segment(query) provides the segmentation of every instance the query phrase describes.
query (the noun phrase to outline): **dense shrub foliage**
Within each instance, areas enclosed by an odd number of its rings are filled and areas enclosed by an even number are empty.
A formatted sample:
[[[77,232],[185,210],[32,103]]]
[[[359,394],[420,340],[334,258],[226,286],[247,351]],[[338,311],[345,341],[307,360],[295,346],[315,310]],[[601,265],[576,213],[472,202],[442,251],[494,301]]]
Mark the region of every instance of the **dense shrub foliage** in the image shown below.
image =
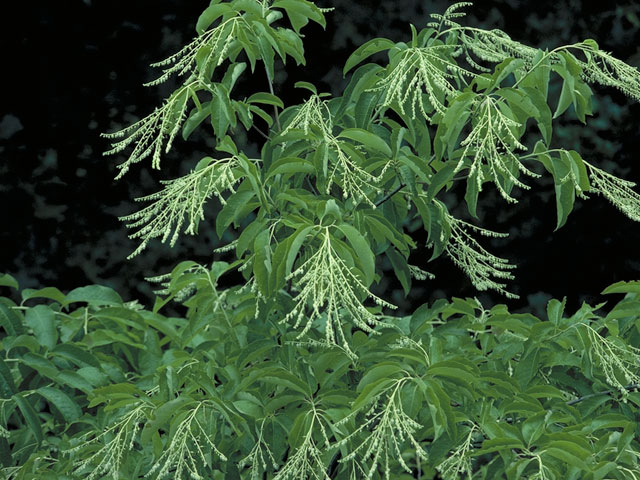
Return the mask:
[[[205,266],[187,260],[168,273],[149,280],[163,284],[151,311],[101,285],[82,287],[65,294],[53,287],[19,292],[20,305],[9,296],[0,298],[0,324],[4,331],[0,361],[0,460],[5,478],[43,478],[346,479],[379,478],[640,479],[638,433],[640,337],[640,281],[617,282],[602,293],[626,295],[606,312],[600,304],[565,313],[564,301],[550,300],[545,318],[510,313],[504,304],[487,309],[475,298],[443,300],[417,308],[410,316],[393,315],[395,306],[370,290],[382,275],[381,262],[387,260],[407,295],[413,283],[433,276],[408,262],[411,254],[447,255],[480,290],[493,289],[508,297],[513,265],[483,248],[476,236],[502,236],[452,214],[441,196],[462,180],[468,212],[474,219],[482,188],[495,188],[509,207],[515,187],[526,189],[545,172],[554,177],[558,229],[564,225],[576,199],[601,194],[633,220],[640,220],[640,196],[624,181],[553,141],[553,119],[568,113],[585,123],[591,112],[592,84],[615,88],[639,101],[640,73],[588,40],[544,51],[518,43],[502,31],[471,28],[458,23],[468,2],[455,4],[420,31],[413,26],[407,44],[378,37],[357,48],[344,67],[351,78],[342,97],[332,98],[305,81],[296,85],[310,92],[303,104],[286,106],[273,90],[275,61],[305,63],[301,29],[311,20],[324,26],[327,11],[305,0],[213,0],[197,22],[198,37],[158,66],[163,70],[153,86],[175,75],[184,81],[159,108],[124,130],[106,135],[115,140],[109,154],[130,150],[117,178],[148,157],[155,169],[180,133],[185,139],[205,121],[216,140],[216,149],[187,175],[164,182],[162,190],[140,199],[147,205],[124,218],[139,241],[135,256],[157,238],[174,244],[180,233],[196,234],[212,196],[220,207],[215,219],[217,233],[234,239],[215,254],[234,257]],[[233,139],[242,130],[256,130],[264,139],[260,158],[250,158]],[[235,98],[235,83],[265,72],[269,91]],[[410,236],[409,223],[419,222],[428,234],[428,245],[420,245]],[[161,314],[168,301],[183,305],[184,315],[172,317]],[[548,86],[554,76],[563,81],[559,98],[550,97]],[[388,54],[384,65],[362,62],[380,51]],[[6,274],[0,281],[7,288],[19,289],[14,279]]]

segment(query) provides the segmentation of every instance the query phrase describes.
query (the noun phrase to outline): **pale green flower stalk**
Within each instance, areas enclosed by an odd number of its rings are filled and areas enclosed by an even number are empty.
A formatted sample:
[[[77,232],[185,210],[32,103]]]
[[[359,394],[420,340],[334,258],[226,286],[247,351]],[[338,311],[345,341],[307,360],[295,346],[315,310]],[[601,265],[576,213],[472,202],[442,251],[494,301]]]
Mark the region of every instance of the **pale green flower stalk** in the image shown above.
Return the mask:
[[[170,237],[170,246],[174,246],[178,238],[186,215],[187,225],[184,234],[196,235],[199,221],[204,220],[204,204],[212,195],[216,195],[222,204],[227,203],[221,193],[226,191],[235,192],[234,186],[241,177],[235,170],[238,166],[238,159],[235,155],[227,158],[219,159],[214,159],[207,157],[200,162],[197,168],[186,175],[173,180],[161,181],[165,186],[163,190],[144,197],[137,198],[136,202],[153,201],[154,203],[137,212],[120,218],[120,220],[131,222],[126,227],[139,229],[128,237],[132,239],[141,238],[142,242],[134,252],[129,255],[129,259],[135,256],[145,249],[149,241],[159,237],[164,244]]]
[[[586,331],[592,347],[585,353],[598,365],[602,368],[607,383],[621,393],[624,402],[629,392],[624,384],[620,381],[617,374],[621,375],[627,384],[636,384],[640,383],[640,377],[638,374],[638,370],[640,363],[640,349],[629,345],[625,345],[604,337],[597,332],[594,328],[586,324],[580,323],[576,327],[584,327]]]
[[[263,447],[265,449],[270,462],[274,470],[278,469],[278,464],[273,456],[268,444],[263,439],[263,430],[266,419],[263,419],[258,433],[258,437],[256,442],[249,454],[239,461],[238,466],[239,469],[249,465],[251,466],[250,471],[250,480],[258,480],[262,478],[262,473],[267,470],[267,462],[263,451]]]
[[[282,132],[282,136],[294,129],[302,129],[306,135],[310,133],[310,127],[313,125],[317,126],[325,138],[331,135],[333,126],[330,112],[326,102],[321,99],[318,94],[312,94],[308,100],[303,103],[294,117]]]
[[[472,444],[472,437],[477,428],[477,425],[473,424],[465,439],[449,456],[449,457],[439,464],[436,468],[444,480],[457,480],[463,478],[463,474],[470,480],[472,477],[472,469],[471,460],[469,454]]]
[[[540,454],[536,453],[528,452],[535,460],[538,468],[536,472],[530,477],[530,480],[552,480],[556,478],[552,471],[545,465]],[[544,451],[540,452],[544,454]]]
[[[117,132],[100,134],[103,138],[113,139],[124,138],[112,144],[112,148],[102,154],[109,155],[119,153],[131,145],[135,145],[132,152],[127,160],[117,166],[120,171],[115,178],[117,180],[123,177],[132,165],[139,162],[152,154],[152,168],[160,170],[160,159],[166,138],[165,154],[170,151],[173,141],[178,133],[186,117],[186,109],[189,98],[195,96],[195,92],[200,89],[206,88],[200,80],[196,80],[177,89],[169,98],[165,100],[164,105],[142,119]]]
[[[515,129],[521,127],[519,123],[508,117],[502,110],[503,102],[487,95],[478,95],[474,102],[475,106],[472,115],[473,128],[469,134],[460,144],[464,149],[454,172],[458,172],[463,168],[465,160],[469,154],[473,154],[469,175],[471,178],[475,175],[478,191],[482,189],[484,178],[482,165],[485,160],[492,179],[502,197],[509,202],[516,203],[518,202],[506,192],[499,181],[499,176],[504,175],[516,185],[527,190],[531,188],[527,185],[521,182],[512,172],[507,162],[514,162],[522,173],[535,178],[541,176],[527,169],[520,161],[514,150],[526,151],[526,148],[513,133]]]
[[[368,433],[367,437],[354,449],[350,453],[340,460],[340,463],[351,461],[358,456],[363,464],[371,458],[371,462],[366,479],[371,480],[376,473],[379,465],[384,467],[384,476],[385,480],[390,480],[390,455],[393,462],[397,461],[407,473],[413,473],[402,457],[402,444],[407,440],[414,447],[418,461],[426,461],[428,454],[415,438],[414,433],[423,427],[405,413],[402,406],[401,389],[412,377],[406,376],[399,379],[380,392],[369,411],[365,415],[366,419],[357,429],[335,444],[335,446],[342,446],[361,432]],[[338,422],[336,427],[351,418],[359,409]],[[384,402],[380,402],[385,394]]]
[[[311,126],[317,127],[320,131],[322,138],[320,142],[325,144],[328,150],[332,151],[335,155],[333,163],[328,175],[325,193],[329,196],[331,187],[336,181],[337,176],[341,177],[341,186],[344,198],[350,197],[367,202],[373,209],[377,206],[370,200],[369,195],[365,192],[365,188],[370,188],[379,193],[382,189],[377,185],[381,180],[383,175],[390,166],[390,162],[386,164],[378,175],[374,175],[361,167],[344,149],[341,142],[332,134],[333,128],[332,118],[326,101],[321,100],[319,95],[313,94],[301,107],[282,133],[287,133],[293,129],[301,129],[305,134],[309,134]]]
[[[294,307],[279,323],[294,322],[293,328],[297,328],[305,321],[304,328],[296,338],[300,338],[308,332],[316,320],[324,319],[325,327],[325,340],[327,344],[337,344],[338,340],[344,349],[353,355],[343,331],[342,320],[347,319],[367,333],[378,333],[372,328],[380,323],[380,318],[364,307],[358,298],[357,292],[362,293],[379,305],[393,309],[397,307],[372,294],[346,263],[342,260],[333,247],[329,227],[318,227],[321,245],[304,263],[288,276],[288,279],[297,279],[295,283],[299,290]],[[306,313],[308,304],[311,308],[311,314]]]
[[[331,447],[320,413],[312,403],[312,408],[306,413],[311,416],[311,421],[309,427],[305,433],[302,444],[296,449],[294,454],[288,458],[285,464],[277,473],[273,480],[331,480],[326,471],[326,467],[322,459],[324,451],[319,449],[312,435],[318,430],[321,431],[325,444],[327,448]]]
[[[158,460],[147,474],[146,478],[154,476],[158,479],[165,478],[170,475],[175,479],[181,479],[184,472],[193,480],[204,480],[198,470],[198,466],[208,465],[207,459],[211,450],[224,461],[228,460],[224,454],[218,450],[200,421],[199,417],[206,415],[206,410],[209,405],[206,401],[197,402],[188,412],[181,413],[184,417],[177,427],[169,443]]]
[[[524,59],[526,64],[530,65],[538,50],[522,44],[511,39],[508,34],[498,29],[488,30],[462,26],[452,19],[464,17],[466,13],[456,11],[462,8],[473,5],[472,2],[459,2],[448,7],[444,14],[433,14],[429,15],[436,21],[428,23],[427,26],[434,28],[439,32],[438,36],[452,32],[458,33],[466,59],[471,66],[483,72],[490,72],[491,70],[482,66],[472,58],[471,53],[484,61],[495,63],[499,63],[506,59],[514,57]],[[449,28],[443,30],[444,26]]]
[[[532,66],[534,57],[538,54],[538,49],[533,48],[516,41],[512,40],[508,34],[498,29],[488,30],[484,30],[471,27],[459,27],[460,38],[466,57],[470,64],[479,70],[489,72],[490,69],[483,67],[473,60],[470,54],[472,53],[480,59],[484,61],[495,63],[500,63],[505,60],[513,57],[523,59],[526,66]]]
[[[593,40],[579,44],[580,48],[584,53],[587,58],[587,62],[579,62],[583,69],[583,75],[587,81],[593,82],[605,86],[611,86],[637,101],[640,101],[640,71],[636,68],[614,57],[607,52],[598,49]]]
[[[138,402],[115,423],[94,438],[87,440],[85,434],[83,443],[66,451],[67,454],[83,450],[87,446],[100,441],[109,439],[99,450],[87,457],[74,462],[74,474],[79,475],[85,470],[90,469],[92,470],[84,480],[93,480],[97,478],[111,478],[115,480],[120,480],[120,468],[127,453],[132,450],[141,424],[148,418],[152,410],[152,406],[145,402]]]
[[[222,63],[225,58],[229,47],[236,37],[236,32],[239,28],[239,23],[246,22],[241,16],[235,16],[223,22],[199,36],[179,51],[162,61],[150,65],[154,67],[164,67],[162,76],[144,85],[153,86],[162,83],[174,74],[181,76],[191,72],[200,79],[206,80],[204,73],[212,74],[214,69]],[[208,51],[207,55],[199,59],[198,55]],[[193,72],[199,62],[198,72]]]
[[[447,97],[454,95],[459,92],[450,82],[460,76],[460,74],[472,75],[471,73],[460,67],[448,58],[456,47],[448,45],[439,45],[428,47],[415,47],[409,48],[399,54],[401,58],[388,75],[379,81],[370,91],[383,91],[382,106],[389,107],[396,102],[401,112],[406,115],[404,104],[408,101],[411,107],[410,117],[416,119],[416,108],[424,118],[430,121],[430,117],[426,112],[422,96],[424,91],[433,107],[440,113],[445,113],[445,102]]]
[[[468,229],[474,230],[487,237],[505,237],[509,235],[484,229],[455,218],[449,214],[445,213],[451,232],[451,236],[445,248],[446,252],[456,265],[462,269],[477,289],[481,291],[491,289],[499,292],[509,298],[518,298],[518,296],[505,290],[506,284],[494,281],[491,277],[501,279],[512,280],[516,277],[506,270],[516,268],[505,259],[497,257],[487,251],[469,234]]]
[[[637,184],[633,182],[625,180],[610,174],[590,164],[585,161],[584,163],[588,171],[591,184],[591,191],[601,195],[605,197],[628,217],[635,221],[640,221],[640,195],[631,189]]]

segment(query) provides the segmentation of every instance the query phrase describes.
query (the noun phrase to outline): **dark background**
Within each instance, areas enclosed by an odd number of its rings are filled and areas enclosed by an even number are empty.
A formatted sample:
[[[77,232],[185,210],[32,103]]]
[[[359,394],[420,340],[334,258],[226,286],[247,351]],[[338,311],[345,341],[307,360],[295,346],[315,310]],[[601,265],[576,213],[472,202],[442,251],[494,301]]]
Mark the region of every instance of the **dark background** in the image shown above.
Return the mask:
[[[141,84],[158,76],[148,65],[175,52],[195,35],[194,24],[208,0],[63,0],[22,2],[18,13],[3,16],[1,34],[5,79],[0,112],[0,202],[3,220],[0,235],[0,270],[17,277],[22,287],[56,286],[64,291],[95,282],[113,287],[127,300],[138,299],[149,306],[153,290],[143,277],[165,273],[181,260],[212,261],[212,249],[230,240],[218,240],[212,228],[217,203],[212,200],[208,225],[201,225],[199,237],[183,236],[173,249],[155,240],[134,260],[125,260],[137,245],[117,217],[137,210],[132,199],[159,190],[159,180],[186,174],[201,157],[211,153],[212,145],[206,134],[194,134],[188,142],[176,141],[172,153],[163,157],[161,171],[150,170],[150,160],[135,166],[123,179],[115,183],[116,167],[125,157],[102,157],[109,144],[98,134],[114,131],[150,113],[175,87],[172,82],[148,89]],[[520,204],[508,205],[487,187],[478,208],[483,226],[510,233],[510,239],[481,241],[495,255],[506,257],[519,266],[509,289],[521,296],[520,300],[508,300],[497,294],[476,292],[462,273],[444,256],[425,266],[437,279],[416,284],[410,299],[403,299],[396,283],[384,279],[376,291],[408,310],[438,297],[477,296],[488,305],[502,301],[514,310],[525,309],[538,313],[548,298],[567,296],[570,310],[586,301],[593,304],[605,300],[598,293],[614,281],[640,279],[640,228],[602,198],[578,201],[565,227],[555,233],[555,202],[552,180],[530,180],[533,190],[519,193]],[[592,37],[602,48],[633,65],[640,66],[640,5],[636,1],[617,2],[482,0],[468,10],[467,25],[503,29],[515,39],[538,47],[554,47]],[[318,1],[319,6],[336,6],[328,15],[326,32],[312,23],[304,29],[307,67],[279,68],[276,78],[276,92],[288,103],[301,101],[302,91],[291,88],[296,80],[316,82],[320,89],[339,95],[345,83],[340,71],[348,55],[360,44],[379,35],[399,42],[410,37],[408,22],[423,27],[430,12],[442,13],[450,2],[406,0],[380,2]],[[586,128],[570,115],[554,129],[555,145],[578,150],[590,162],[619,176],[638,181],[640,173],[636,156],[640,137],[640,107],[614,90],[595,87],[596,113]],[[263,75],[257,71],[255,77],[240,85],[238,92],[268,89]],[[457,204],[464,190],[443,197],[455,214],[464,218],[464,205]],[[410,261],[420,264],[429,254],[422,243]],[[250,134],[247,149],[256,149]]]

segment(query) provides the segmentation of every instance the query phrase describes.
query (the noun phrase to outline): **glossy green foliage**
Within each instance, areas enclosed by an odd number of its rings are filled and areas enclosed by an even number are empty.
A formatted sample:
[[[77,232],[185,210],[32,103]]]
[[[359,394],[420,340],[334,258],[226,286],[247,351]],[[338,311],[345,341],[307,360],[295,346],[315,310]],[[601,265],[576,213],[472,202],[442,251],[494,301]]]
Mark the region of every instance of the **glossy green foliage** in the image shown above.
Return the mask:
[[[107,287],[89,286],[65,294],[54,288],[23,292],[21,306],[4,297],[0,305],[2,330],[0,457],[7,478],[197,478],[348,479],[374,478],[575,479],[640,479],[638,434],[639,288],[637,282],[615,284],[606,292],[628,294],[607,313],[586,305],[568,317],[562,301],[550,301],[546,319],[511,313],[502,304],[487,311],[476,299],[455,299],[422,306],[409,316],[393,315],[395,306],[370,290],[383,274],[382,261],[386,256],[405,293],[432,276],[409,262],[411,254],[449,257],[479,290],[494,289],[508,297],[513,265],[483,248],[477,236],[504,236],[452,215],[442,197],[456,182],[463,181],[468,212],[475,219],[481,191],[490,183],[509,204],[545,172],[554,179],[558,229],[565,224],[576,200],[601,193],[632,220],[640,220],[640,198],[629,181],[612,176],[578,153],[553,143],[554,118],[571,114],[585,123],[591,113],[592,84],[617,88],[633,99],[640,100],[640,73],[588,41],[544,51],[519,43],[500,30],[483,30],[459,24],[466,2],[455,4],[403,42],[375,38],[354,51],[342,70],[351,76],[342,96],[333,99],[308,82],[297,82],[308,98],[300,105],[288,105],[273,91],[274,62],[305,64],[302,29],[311,21],[325,26],[325,10],[306,0],[213,0],[197,22],[197,38],[157,66],[163,69],[153,86],[174,75],[183,81],[158,110],[123,130],[105,136],[118,139],[109,154],[131,149],[117,178],[149,156],[155,169],[180,133],[186,140],[197,127],[209,132],[217,145],[188,175],[164,182],[164,189],[140,199],[150,204],[125,218],[140,243],[135,256],[157,238],[174,244],[180,233],[196,234],[201,220],[215,222],[217,234],[234,240],[216,251],[233,257],[230,263],[214,260],[210,267],[187,262],[154,279],[164,284],[152,312],[128,302]],[[251,158],[236,144],[240,130],[255,130],[263,139],[259,158]],[[241,99],[233,89],[260,69],[267,89]],[[170,300],[188,308],[183,318],[168,318],[159,313]],[[429,239],[425,248],[409,235],[408,223],[422,225]],[[218,288],[219,277],[236,269],[242,281],[232,287]],[[205,203],[213,197],[220,203],[215,218],[205,218]],[[563,81],[559,98],[549,96],[549,82]],[[384,64],[363,62],[380,51],[388,53]],[[0,284],[16,288],[15,281],[4,275]]]
[[[375,328],[375,335],[355,332],[351,353],[337,346],[319,349],[324,334],[313,330],[304,342],[273,318],[266,321],[255,316],[253,295],[248,288],[218,288],[219,278],[235,266],[215,261],[211,269],[184,261],[166,279],[164,297],[151,312],[132,302],[123,302],[116,293],[104,287],[89,286],[64,294],[54,288],[21,291],[21,305],[1,296],[3,338],[0,363],[0,474],[12,479],[185,478],[273,478],[417,478],[466,478],[607,478],[632,479],[639,471],[640,378],[638,374],[640,331],[640,282],[619,282],[602,293],[627,294],[603,316],[599,306],[584,305],[575,313],[564,312],[564,302],[549,301],[546,318],[510,313],[503,304],[486,311],[476,299],[455,298],[419,307],[414,314]],[[178,301],[187,308],[184,318],[166,317],[157,311],[169,300]]]

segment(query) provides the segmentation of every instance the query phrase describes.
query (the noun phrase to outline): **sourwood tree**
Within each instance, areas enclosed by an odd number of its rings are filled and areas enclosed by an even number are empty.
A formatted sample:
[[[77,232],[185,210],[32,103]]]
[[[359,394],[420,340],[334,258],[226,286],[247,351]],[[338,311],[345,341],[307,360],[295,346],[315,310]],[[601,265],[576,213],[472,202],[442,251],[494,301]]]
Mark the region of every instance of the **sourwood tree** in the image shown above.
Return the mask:
[[[3,328],[0,361],[0,472],[7,479],[375,479],[639,479],[640,281],[619,281],[602,293],[626,295],[611,306],[583,304],[576,312],[565,312],[565,301],[550,300],[545,318],[510,313],[506,304],[487,308],[474,298],[454,298],[420,306],[408,315],[396,315],[393,303],[371,289],[383,274],[394,274],[408,296],[415,282],[438,282],[411,261],[412,255],[446,256],[481,290],[492,289],[510,298],[515,265],[482,247],[482,237],[504,236],[477,225],[477,201],[483,189],[496,188],[507,206],[515,202],[514,189],[530,189],[541,175],[553,176],[558,228],[563,226],[575,203],[601,194],[632,220],[640,221],[640,199],[631,182],[611,175],[592,158],[554,143],[554,119],[569,114],[586,123],[591,112],[592,87],[617,88],[633,100],[640,100],[640,73],[590,40],[546,50],[522,44],[502,31],[467,27],[462,20],[470,2],[455,3],[424,26],[409,25],[406,43],[376,37],[356,49],[343,67],[349,81],[341,97],[333,98],[306,81],[295,84],[307,93],[302,104],[286,105],[274,89],[276,62],[306,63],[302,30],[311,21],[324,26],[330,11],[306,0],[213,0],[198,19],[195,40],[156,66],[162,71],[150,87],[176,76],[180,86],[152,113],[122,130],[104,135],[114,141],[108,154],[125,154],[117,179],[144,160],[161,170],[161,158],[180,136],[186,140],[197,127],[215,137],[216,147],[185,176],[165,181],[159,191],[138,199],[144,206],[124,218],[138,243],[132,257],[159,240],[173,245],[181,234],[197,234],[201,221],[215,222],[216,233],[234,240],[217,249],[209,266],[185,260],[168,273],[149,279],[162,285],[150,310],[102,285],[83,286],[66,294],[54,287],[21,290],[19,304],[7,296],[0,298],[0,324]],[[455,217],[441,195],[462,181],[469,219]],[[259,157],[251,157],[237,144],[242,132],[254,130],[262,139]],[[240,97],[235,84],[266,76],[265,90]],[[419,221],[429,237],[426,246],[413,239],[408,225]],[[185,314],[177,317],[160,313],[170,301],[185,306]],[[13,277],[3,275],[0,286],[19,289]],[[560,96],[550,95],[549,83],[562,81]],[[218,205],[213,217],[204,216],[207,201]],[[386,52],[385,62],[370,63],[371,55]],[[386,258],[393,270],[381,269]]]

